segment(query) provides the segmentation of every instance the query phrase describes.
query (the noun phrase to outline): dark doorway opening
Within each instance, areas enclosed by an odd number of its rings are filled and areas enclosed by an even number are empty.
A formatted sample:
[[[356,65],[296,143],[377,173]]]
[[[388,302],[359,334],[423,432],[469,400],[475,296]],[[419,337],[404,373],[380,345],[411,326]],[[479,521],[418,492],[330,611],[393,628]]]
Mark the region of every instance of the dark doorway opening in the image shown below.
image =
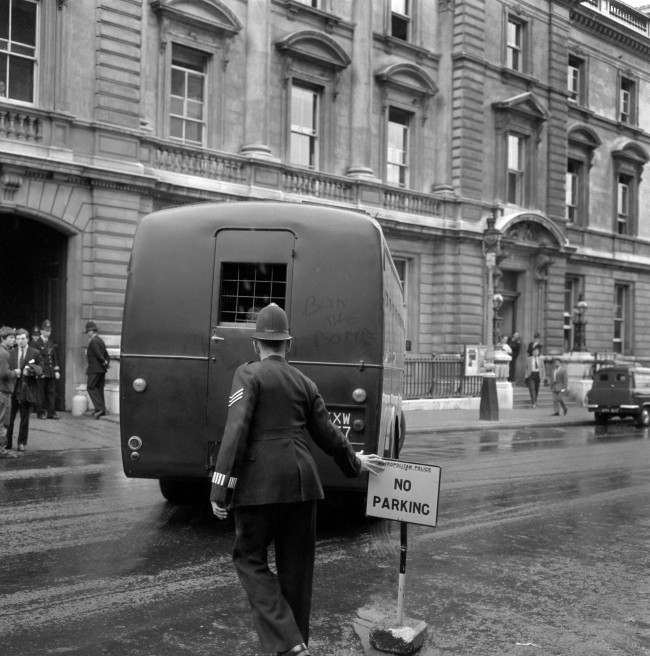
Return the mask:
[[[40,326],[47,317],[52,323],[52,338],[57,345],[62,377],[57,384],[57,409],[64,409],[65,339],[65,328],[67,236],[42,223],[12,213],[0,213],[0,229],[2,236],[0,243],[0,324],[31,330],[33,326]]]

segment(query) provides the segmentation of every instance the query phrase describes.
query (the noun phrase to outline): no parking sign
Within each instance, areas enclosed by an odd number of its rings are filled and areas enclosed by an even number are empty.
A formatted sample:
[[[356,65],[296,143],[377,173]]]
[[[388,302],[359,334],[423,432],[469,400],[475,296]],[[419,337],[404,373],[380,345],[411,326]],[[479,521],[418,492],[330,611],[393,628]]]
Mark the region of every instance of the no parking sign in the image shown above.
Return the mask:
[[[369,477],[366,511],[367,515],[405,522],[432,526],[436,526],[438,509],[441,470],[438,466],[387,459],[383,459],[385,463],[384,471]]]

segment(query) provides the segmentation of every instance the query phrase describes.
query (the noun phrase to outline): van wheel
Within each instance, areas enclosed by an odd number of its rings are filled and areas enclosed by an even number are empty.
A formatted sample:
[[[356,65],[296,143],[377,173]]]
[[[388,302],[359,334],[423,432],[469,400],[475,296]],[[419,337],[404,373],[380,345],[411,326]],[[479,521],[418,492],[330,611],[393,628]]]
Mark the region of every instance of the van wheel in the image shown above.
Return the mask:
[[[608,416],[606,414],[598,412],[595,412],[595,423],[600,425],[604,425],[607,424],[608,420]]]
[[[161,478],[159,481],[160,489],[163,496],[169,503],[176,505],[191,505],[205,501],[209,495],[209,486],[205,481],[196,479],[187,479]]]
[[[636,419],[636,425],[639,427],[648,427],[650,424],[650,410],[644,406],[639,414]]]

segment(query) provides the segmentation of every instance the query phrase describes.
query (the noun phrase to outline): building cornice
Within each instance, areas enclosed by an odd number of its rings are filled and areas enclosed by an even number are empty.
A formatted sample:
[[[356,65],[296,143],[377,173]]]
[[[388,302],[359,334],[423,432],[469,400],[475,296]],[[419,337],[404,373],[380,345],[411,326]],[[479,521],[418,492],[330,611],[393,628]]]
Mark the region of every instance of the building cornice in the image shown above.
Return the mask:
[[[570,12],[570,20],[575,24],[599,36],[607,39],[628,50],[646,57],[650,57],[650,39],[640,34],[620,23],[612,20],[579,4],[574,4]]]

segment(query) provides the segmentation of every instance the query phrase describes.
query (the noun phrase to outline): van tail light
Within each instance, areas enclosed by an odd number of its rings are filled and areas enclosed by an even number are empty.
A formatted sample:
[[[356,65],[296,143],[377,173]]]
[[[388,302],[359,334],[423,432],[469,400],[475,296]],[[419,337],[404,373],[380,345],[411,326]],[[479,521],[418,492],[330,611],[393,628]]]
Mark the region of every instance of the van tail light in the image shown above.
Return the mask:
[[[145,391],[147,387],[147,383],[145,379],[140,377],[135,379],[134,379],[132,384],[133,388],[136,392],[143,392]]]
[[[356,388],[352,393],[353,400],[357,403],[363,403],[367,398],[367,394],[365,389],[361,388]]]

